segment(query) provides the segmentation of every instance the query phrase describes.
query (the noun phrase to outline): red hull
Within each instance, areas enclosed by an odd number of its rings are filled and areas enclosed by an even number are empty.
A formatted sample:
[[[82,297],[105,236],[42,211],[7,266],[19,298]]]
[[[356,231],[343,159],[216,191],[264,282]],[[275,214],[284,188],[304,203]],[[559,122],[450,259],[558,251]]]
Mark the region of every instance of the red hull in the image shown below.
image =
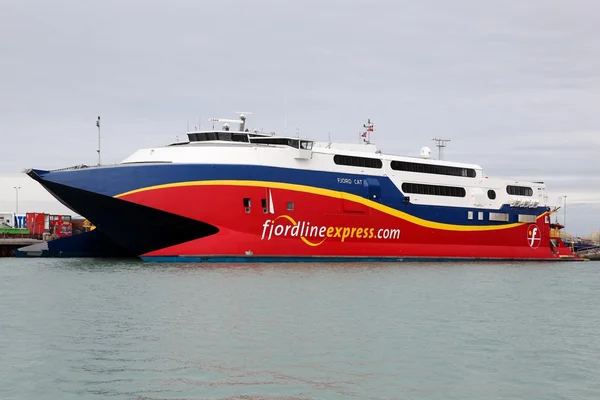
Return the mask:
[[[216,234],[147,253],[143,257],[244,257],[250,255],[254,257],[338,257],[468,259],[562,259],[575,257],[565,246],[551,247],[548,212],[538,215],[536,223],[522,223],[475,225],[454,225],[425,220],[365,198],[344,193],[305,186],[279,183],[238,181],[200,181],[142,189],[116,196],[124,200],[211,224],[220,230]],[[249,207],[245,204],[243,199],[250,199]]]

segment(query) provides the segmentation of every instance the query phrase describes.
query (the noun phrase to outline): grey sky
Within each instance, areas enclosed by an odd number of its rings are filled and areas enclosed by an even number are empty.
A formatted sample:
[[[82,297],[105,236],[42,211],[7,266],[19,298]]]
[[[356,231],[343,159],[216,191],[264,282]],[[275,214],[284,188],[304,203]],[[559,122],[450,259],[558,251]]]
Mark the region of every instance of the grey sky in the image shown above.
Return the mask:
[[[53,168],[97,161],[95,117],[102,116],[103,162],[118,162],[139,147],[159,145],[183,136],[188,124],[208,126],[208,117],[232,117],[234,111],[252,111],[249,126],[280,131],[284,128],[284,100],[286,96],[288,131],[315,138],[354,141],[367,117],[376,122],[374,140],[385,151],[414,155],[435,136],[451,138],[445,159],[482,164],[488,175],[543,180],[555,196],[566,194],[575,206],[568,219],[571,230],[584,234],[600,226],[600,111],[600,41],[600,2],[594,0],[554,1],[341,1],[128,1],[77,2],[73,1],[3,0],[0,7],[0,142],[5,149],[0,159],[0,175],[8,177],[28,167]],[[13,180],[0,178],[0,210],[14,210]],[[22,190],[22,208],[51,207],[33,186]]]

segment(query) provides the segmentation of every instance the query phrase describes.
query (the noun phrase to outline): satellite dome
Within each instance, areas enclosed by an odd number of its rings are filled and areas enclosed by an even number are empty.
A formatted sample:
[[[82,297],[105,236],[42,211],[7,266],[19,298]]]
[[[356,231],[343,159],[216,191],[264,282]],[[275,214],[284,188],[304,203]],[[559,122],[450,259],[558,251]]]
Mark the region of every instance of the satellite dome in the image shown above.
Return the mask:
[[[423,158],[430,158],[431,156],[431,149],[428,147],[423,147],[420,152],[420,157]]]

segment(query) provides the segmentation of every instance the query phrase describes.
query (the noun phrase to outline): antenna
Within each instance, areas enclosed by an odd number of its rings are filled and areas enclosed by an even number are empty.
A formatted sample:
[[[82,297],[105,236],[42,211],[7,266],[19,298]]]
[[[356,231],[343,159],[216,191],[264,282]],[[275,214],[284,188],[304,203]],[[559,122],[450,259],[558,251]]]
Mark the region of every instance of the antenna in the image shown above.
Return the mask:
[[[101,135],[100,120],[100,116],[98,116],[96,123],[96,125],[98,129],[98,147],[97,151],[98,155],[98,166],[102,165],[101,164]]]
[[[438,147],[438,159],[441,160],[442,160],[443,150],[444,147],[448,147],[446,143],[451,141],[450,139],[446,139],[434,138],[430,139],[433,140],[436,142],[436,146]]]
[[[250,115],[253,113],[251,112],[236,112],[236,114],[240,114],[239,118],[240,118],[241,123],[240,124],[240,131],[243,132],[245,131],[245,127],[246,115]]]
[[[239,131],[244,132],[245,130],[245,124],[246,118],[245,114],[249,115],[253,113],[249,112],[237,112],[235,113],[240,114],[239,120],[235,120],[219,118],[208,118],[210,119],[208,120],[213,122],[213,130],[214,128],[214,122],[223,122],[224,124],[224,128],[228,128],[225,130],[228,130],[229,125],[226,123],[239,123],[240,125]]]
[[[373,133],[374,129],[374,125],[371,121],[369,118],[367,124],[363,124],[363,126],[366,130],[360,134],[360,136],[365,144],[370,144],[370,136],[372,131]]]

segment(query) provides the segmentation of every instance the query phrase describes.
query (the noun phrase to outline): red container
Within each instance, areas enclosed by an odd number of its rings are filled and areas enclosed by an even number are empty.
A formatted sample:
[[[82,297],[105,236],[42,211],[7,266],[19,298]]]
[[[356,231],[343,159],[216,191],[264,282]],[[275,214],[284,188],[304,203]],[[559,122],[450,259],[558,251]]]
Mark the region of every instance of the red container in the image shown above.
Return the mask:
[[[67,215],[50,215],[49,217],[50,233],[58,236],[62,238],[63,237],[72,236],[72,227],[71,216]]]
[[[31,234],[38,235],[42,235],[45,231],[45,215],[47,214],[41,213],[26,213],[26,224],[27,228]]]

